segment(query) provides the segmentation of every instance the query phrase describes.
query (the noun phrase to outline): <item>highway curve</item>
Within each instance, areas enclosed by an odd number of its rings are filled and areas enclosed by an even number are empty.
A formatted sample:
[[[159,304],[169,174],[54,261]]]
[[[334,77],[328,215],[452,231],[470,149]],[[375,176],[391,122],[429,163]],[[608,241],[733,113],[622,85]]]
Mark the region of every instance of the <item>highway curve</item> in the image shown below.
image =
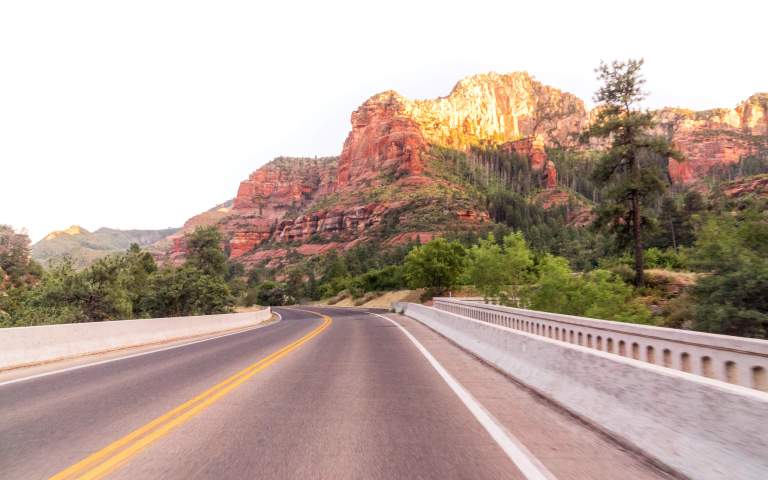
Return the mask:
[[[306,310],[278,309],[284,320],[270,326],[203,342],[0,386],[0,476],[5,479],[138,478],[190,479],[291,478],[440,478],[526,478],[413,344],[394,323],[358,310],[325,309],[332,319]]]

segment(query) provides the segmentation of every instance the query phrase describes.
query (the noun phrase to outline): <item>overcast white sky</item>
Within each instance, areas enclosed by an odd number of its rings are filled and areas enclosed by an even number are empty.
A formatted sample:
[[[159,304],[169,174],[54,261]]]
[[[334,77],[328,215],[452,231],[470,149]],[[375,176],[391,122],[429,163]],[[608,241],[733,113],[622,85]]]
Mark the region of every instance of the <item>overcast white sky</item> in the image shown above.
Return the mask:
[[[672,105],[699,109],[733,106],[753,93],[768,90],[768,65],[765,60],[767,1],[540,1],[438,1],[319,2],[141,1],[0,1],[0,222],[27,229],[34,240],[75,223],[87,228],[161,228],[180,225],[189,217],[235,195],[239,181],[277,155],[338,155],[349,128],[349,115],[366,97],[390,88],[412,98],[444,96],[460,78],[477,72],[526,70],[547,84],[575,93],[589,102],[596,87],[593,70],[600,60],[645,56],[650,107]]]

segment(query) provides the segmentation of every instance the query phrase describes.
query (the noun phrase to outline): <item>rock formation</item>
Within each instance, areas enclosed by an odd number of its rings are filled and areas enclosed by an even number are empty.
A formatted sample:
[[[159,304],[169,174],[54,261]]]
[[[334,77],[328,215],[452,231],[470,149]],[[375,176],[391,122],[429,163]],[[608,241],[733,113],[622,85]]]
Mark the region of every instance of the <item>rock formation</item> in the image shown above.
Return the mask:
[[[182,234],[201,224],[217,224],[224,234],[231,257],[247,263],[278,264],[294,254],[313,255],[336,249],[348,248],[369,237],[390,245],[430,239],[452,228],[477,228],[490,220],[483,204],[465,193],[465,188],[435,169],[433,149],[438,147],[468,152],[472,146],[493,146],[529,159],[531,170],[539,173],[539,193],[531,200],[545,207],[568,206],[571,225],[583,225],[592,221],[591,207],[557,185],[557,165],[547,157],[547,147],[571,146],[575,135],[587,126],[591,118],[582,101],[573,95],[542,84],[523,71],[504,75],[492,73],[472,76],[458,82],[448,96],[430,100],[410,100],[391,90],[372,96],[351,114],[351,129],[338,158],[278,158],[255,171],[241,184],[231,206],[218,208],[189,220],[181,232],[172,238],[171,257],[178,260],[184,251]],[[764,151],[768,132],[768,94],[756,94],[732,110],[724,109],[701,112],[673,109],[656,111],[659,132],[667,135],[687,158],[685,162],[670,162],[670,177],[677,182],[690,182],[707,175],[712,168],[737,162],[743,157]]]
[[[538,172],[541,176],[541,186],[547,189],[551,189],[557,187],[557,172],[555,164],[548,157],[544,145],[544,140],[542,136],[537,135],[510,142],[505,143],[500,146],[501,149],[509,153],[514,153],[528,159],[534,172]]]
[[[660,131],[666,133],[678,150],[683,153],[685,160],[680,162],[671,159],[669,167],[670,176],[674,182],[691,183],[707,176],[714,169],[736,163],[746,156],[765,154],[768,150],[768,94],[755,94],[733,109],[716,109],[697,112],[681,109],[669,108],[658,111],[657,116]]]
[[[400,97],[406,114],[419,124],[428,142],[462,148],[479,140],[500,143],[504,141],[540,135],[547,145],[562,145],[570,142],[570,134],[586,127],[587,115],[583,102],[573,95],[542,84],[525,72],[516,72],[508,74],[489,73],[472,76],[459,81],[448,96],[432,100],[405,100]]]

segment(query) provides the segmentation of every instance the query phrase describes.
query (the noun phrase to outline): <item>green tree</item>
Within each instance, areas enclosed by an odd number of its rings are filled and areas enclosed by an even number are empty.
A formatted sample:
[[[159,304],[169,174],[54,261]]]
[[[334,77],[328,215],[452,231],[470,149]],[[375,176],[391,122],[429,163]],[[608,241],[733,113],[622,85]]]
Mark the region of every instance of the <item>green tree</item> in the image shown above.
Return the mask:
[[[603,270],[595,270],[584,275],[579,275],[572,272],[566,259],[547,254],[542,257],[538,266],[539,280],[527,290],[526,299],[530,309],[610,320],[637,323],[649,323],[651,319],[651,312],[636,299],[632,288],[610,272]]]
[[[40,266],[30,258],[30,241],[28,236],[23,233],[16,233],[10,226],[4,225],[0,225],[0,292],[7,286],[12,286],[17,287],[23,284],[34,283],[42,274],[42,270]]]
[[[427,295],[440,295],[455,285],[464,268],[466,252],[463,246],[455,241],[450,242],[443,238],[437,238],[421,246],[416,247],[409,252],[405,259],[405,279],[412,288],[427,288]]]
[[[150,253],[142,250],[137,243],[133,243],[124,255],[124,269],[120,274],[121,278],[120,283],[127,290],[132,306],[134,316],[147,316],[148,314],[141,309],[141,302],[144,297],[149,294],[149,285],[151,277],[158,269],[155,261]]]
[[[142,301],[142,307],[151,317],[164,317],[198,315],[203,315],[229,312],[234,304],[234,300],[227,284],[222,277],[209,275],[202,270],[192,265],[185,265],[179,268],[166,268],[159,271],[150,278],[149,293]]]
[[[764,204],[754,208],[736,215],[729,213],[708,218],[702,227],[692,253],[692,263],[694,267],[707,273],[698,280],[692,291],[693,301],[693,329],[714,333],[761,338],[768,338],[768,224]]]
[[[520,285],[530,280],[530,270],[533,265],[532,253],[529,248],[522,232],[514,232],[505,236],[503,240],[504,251],[503,254],[503,260],[509,277],[508,282],[513,285]]]
[[[529,270],[533,264],[531,253],[521,232],[515,232],[504,236],[502,245],[498,244],[493,233],[489,233],[486,239],[480,239],[478,243],[469,249],[468,261],[466,273],[469,281],[482,292],[486,301],[490,298],[499,296],[508,287],[516,291],[509,292],[515,296],[517,287],[527,281]]]
[[[573,274],[566,259],[549,254],[545,254],[539,261],[537,268],[538,272],[538,281],[526,293],[527,307],[531,309],[566,314],[579,315],[584,311],[579,294],[580,286],[580,279]]]
[[[606,270],[597,269],[584,275],[583,282],[579,292],[584,307],[583,316],[594,318],[634,323],[651,323],[651,311],[637,299],[631,286],[625,283],[614,274]]]
[[[607,203],[599,212],[599,224],[617,231],[620,240],[629,237],[633,245],[634,257],[635,282],[638,287],[644,285],[643,238],[643,226],[649,222],[642,210],[647,202],[664,190],[663,167],[670,158],[682,158],[666,139],[649,133],[655,125],[651,112],[640,111],[638,104],[647,96],[642,88],[645,81],[640,72],[644,60],[629,60],[625,62],[601,63],[597,70],[598,78],[603,84],[596,93],[595,100],[598,104],[597,117],[584,136],[607,139],[611,145],[602,155],[595,169],[593,177],[597,184],[604,187]]]
[[[213,276],[224,277],[227,273],[228,269],[227,262],[227,257],[221,247],[223,239],[220,233],[216,227],[213,226],[209,227],[197,227],[193,233],[187,235],[185,238],[188,251],[187,256],[186,263],[201,270],[205,274]]]
[[[489,233],[486,239],[482,239],[468,250],[467,275],[468,280],[482,293],[486,302],[491,298],[498,297],[501,292],[503,287],[507,284],[507,270],[504,265],[502,248],[496,241],[493,234]]]

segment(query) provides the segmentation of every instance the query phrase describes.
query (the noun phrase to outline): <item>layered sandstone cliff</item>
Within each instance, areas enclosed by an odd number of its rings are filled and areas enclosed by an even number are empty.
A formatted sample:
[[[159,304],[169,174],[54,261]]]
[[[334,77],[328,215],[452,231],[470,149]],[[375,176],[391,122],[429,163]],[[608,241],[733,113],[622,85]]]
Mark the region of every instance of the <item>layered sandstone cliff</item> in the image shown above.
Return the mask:
[[[468,152],[472,146],[493,147],[528,159],[532,171],[539,173],[535,202],[547,208],[562,206],[569,208],[568,221],[573,225],[586,225],[593,218],[589,206],[557,186],[557,165],[547,157],[547,147],[568,146],[587,125],[590,117],[581,100],[570,94],[542,84],[523,71],[505,75],[492,73],[470,77],[457,83],[448,96],[430,100],[410,100],[391,90],[372,96],[351,114],[351,129],[338,158],[278,158],[252,173],[240,186],[231,206],[207,213],[187,224],[217,224],[224,234],[231,256],[246,263],[279,262],[291,253],[309,255],[351,247],[361,240],[374,238],[386,245],[431,238],[451,228],[475,228],[490,221],[484,206],[435,169],[432,153],[435,146]],[[667,134],[686,158],[686,162],[670,162],[670,174],[675,182],[690,182],[707,175],[713,168],[737,162],[745,156],[763,152],[768,134],[768,94],[758,94],[732,109],[697,112],[675,109],[658,110],[659,133]],[[173,255],[183,256],[183,242],[180,235],[174,239]]]
[[[405,113],[417,122],[430,142],[460,148],[479,141],[496,143],[539,135],[547,145],[560,145],[570,143],[570,133],[582,130],[586,124],[587,114],[583,102],[572,94],[541,84],[526,72],[516,72],[508,74],[491,73],[475,75],[459,81],[448,96],[432,100],[404,101]]]
[[[463,150],[473,145],[498,144],[530,138],[537,138],[535,148],[543,153],[545,145],[564,145],[572,141],[572,133],[583,129],[587,121],[587,115],[583,102],[573,95],[541,84],[524,71],[503,75],[492,73],[472,76],[459,82],[448,96],[430,100],[410,100],[393,91],[384,92],[371,97],[352,114],[352,129],[344,144],[339,163],[337,189],[342,190],[352,186],[381,184],[382,176],[414,183],[423,183],[422,175],[425,171],[429,145],[438,145]],[[550,182],[555,182],[554,165],[548,165],[545,160],[538,168],[546,168],[552,173]]]
[[[768,150],[768,93],[753,95],[733,109],[716,109],[697,112],[683,109],[669,108],[656,112],[660,131],[667,134],[684,157],[682,163],[671,159],[669,167],[670,176],[674,182],[691,183],[706,177],[715,169],[734,164],[748,156],[764,155]]]

